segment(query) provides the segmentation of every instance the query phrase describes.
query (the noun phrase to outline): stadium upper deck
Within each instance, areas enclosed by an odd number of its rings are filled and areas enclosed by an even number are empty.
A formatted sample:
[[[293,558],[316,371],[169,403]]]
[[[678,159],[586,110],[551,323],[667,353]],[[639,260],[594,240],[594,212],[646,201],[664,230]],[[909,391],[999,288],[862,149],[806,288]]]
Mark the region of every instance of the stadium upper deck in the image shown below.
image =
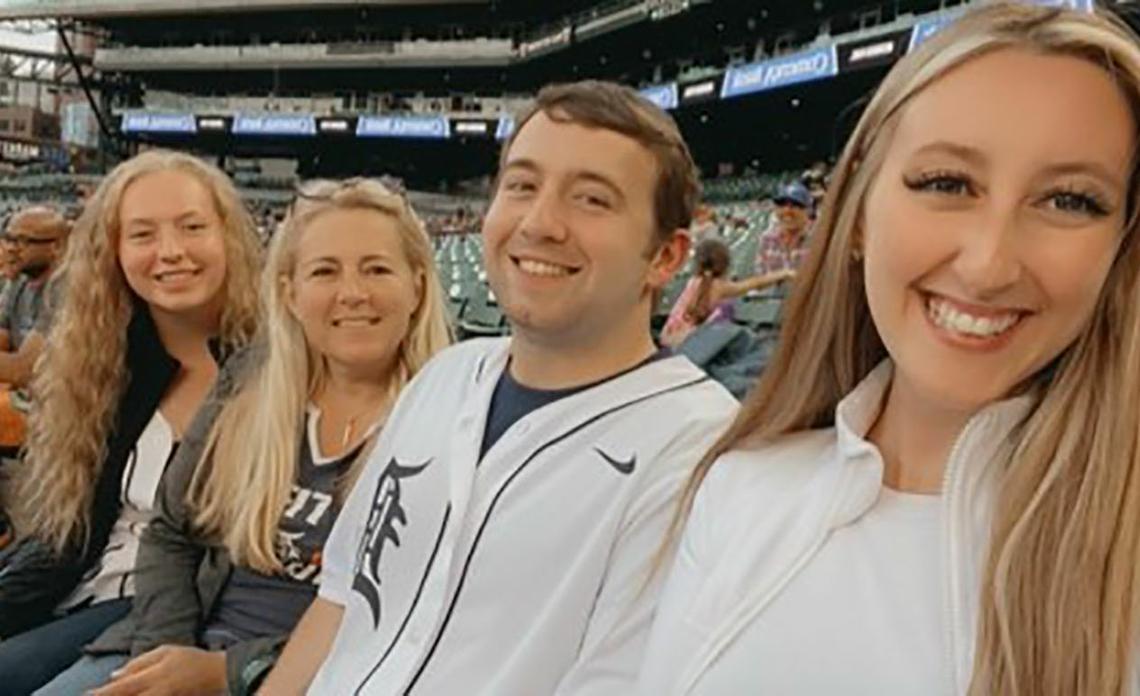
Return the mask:
[[[0,18],[23,12],[72,18],[104,37],[94,59],[107,87],[106,107],[127,139],[160,142],[218,154],[288,156],[303,162],[302,171],[328,175],[382,169],[425,185],[432,178],[462,179],[492,170],[497,138],[510,130],[509,114],[518,102],[548,82],[594,77],[637,85],[675,114],[706,173],[750,167],[760,171],[799,167],[834,153],[860,97],[873,88],[887,67],[962,5],[944,0],[815,0],[811,2],[711,0],[503,0],[466,2],[315,0],[258,0],[254,2],[130,0],[131,12],[124,14],[125,0],[0,0]],[[1080,5],[1090,0],[1051,0]]]

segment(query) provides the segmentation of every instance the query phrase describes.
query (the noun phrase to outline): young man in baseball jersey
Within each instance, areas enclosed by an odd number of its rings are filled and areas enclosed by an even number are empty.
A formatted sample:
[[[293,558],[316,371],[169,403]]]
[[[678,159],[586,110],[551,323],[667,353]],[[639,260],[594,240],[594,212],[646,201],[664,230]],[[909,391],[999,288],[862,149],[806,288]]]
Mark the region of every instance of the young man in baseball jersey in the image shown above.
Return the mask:
[[[688,258],[687,234],[698,190],[695,166],[673,120],[632,90],[608,83],[589,82],[545,88],[504,149],[494,196],[484,224],[485,264],[490,283],[513,329],[512,338],[468,341],[438,356],[402,394],[325,548],[321,592],[296,631],[262,692],[319,694],[528,696],[626,693],[637,668],[659,588],[651,569],[686,476],[735,414],[735,400],[684,358],[657,350],[648,324],[654,295]]]

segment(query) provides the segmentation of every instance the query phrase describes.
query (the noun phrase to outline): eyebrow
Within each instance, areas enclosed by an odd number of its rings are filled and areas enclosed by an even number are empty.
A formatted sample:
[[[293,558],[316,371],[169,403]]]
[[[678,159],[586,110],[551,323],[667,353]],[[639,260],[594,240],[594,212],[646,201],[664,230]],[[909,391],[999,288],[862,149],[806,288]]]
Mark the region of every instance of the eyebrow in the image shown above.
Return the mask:
[[[325,255],[325,256],[316,257],[302,262],[302,265],[308,266],[323,263],[331,263],[339,265],[343,262],[337,257]],[[383,262],[390,262],[388,255],[378,254],[370,254],[360,258],[356,263]]]
[[[504,173],[513,169],[522,169],[528,171],[537,173],[540,169],[536,162],[532,160],[524,158],[517,159],[510,159],[502,168]]]
[[[583,181],[600,184],[608,189],[621,200],[625,201],[625,196],[621,188],[612,179],[601,173],[593,170],[579,169],[569,171],[569,178],[574,181]],[[504,174],[513,169],[522,169],[532,173],[539,173],[542,169],[535,161],[527,158],[521,158],[516,160],[510,160],[503,168]]]
[[[927,144],[915,150],[912,156],[927,154],[948,154],[975,165],[980,166],[987,164],[988,159],[982,151],[976,148],[948,141],[937,141]]]
[[[597,172],[586,170],[580,170],[573,173],[573,178],[577,180],[595,183],[599,184],[610,190],[620,200],[624,200],[625,197],[620,187],[606,176]]]
[[[125,227],[133,224],[148,225],[158,224],[156,220],[150,217],[141,216],[126,219],[123,224]],[[174,217],[175,222],[182,221],[188,218],[195,217],[206,217],[205,213],[196,209],[191,209],[183,212]]]
[[[1073,161],[1052,164],[1046,167],[1040,175],[1044,178],[1066,175],[1079,174],[1091,176],[1109,188],[1120,189],[1124,186],[1119,177],[1108,167],[1098,162],[1090,161]],[[913,153],[915,156],[930,153],[942,153],[949,154],[977,166],[983,166],[988,163],[988,158],[980,149],[947,141],[936,141],[920,148]]]
[[[1047,176],[1053,176],[1079,174],[1087,175],[1099,181],[1110,189],[1123,189],[1126,184],[1108,167],[1099,162],[1087,161],[1057,163],[1047,167],[1043,174]]]

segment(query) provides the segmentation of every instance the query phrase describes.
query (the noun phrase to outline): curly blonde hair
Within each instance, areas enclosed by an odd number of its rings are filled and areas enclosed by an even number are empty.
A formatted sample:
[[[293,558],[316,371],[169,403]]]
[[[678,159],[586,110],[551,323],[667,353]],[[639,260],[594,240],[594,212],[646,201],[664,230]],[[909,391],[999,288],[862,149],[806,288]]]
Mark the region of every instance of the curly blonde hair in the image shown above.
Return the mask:
[[[219,539],[235,562],[267,574],[282,570],[275,548],[277,528],[293,487],[307,403],[322,390],[327,371],[324,358],[309,349],[301,324],[287,308],[286,296],[297,262],[297,246],[302,233],[318,217],[332,210],[371,210],[395,220],[405,258],[421,280],[421,298],[398,350],[396,363],[388,379],[388,392],[392,403],[409,380],[437,353],[452,342],[448,316],[428,234],[407,201],[375,180],[359,179],[342,182],[310,181],[271,244],[261,285],[266,319],[258,345],[266,348],[266,357],[252,371],[236,395],[227,402],[215,422],[189,488],[187,503],[199,533]],[[367,446],[338,484],[338,498],[342,500],[357,479],[367,459]]]
[[[238,345],[249,342],[258,324],[257,275],[261,255],[252,220],[231,180],[215,167],[185,153],[152,149],[118,165],[99,185],[76,224],[61,269],[62,295],[32,382],[35,398],[29,421],[26,451],[17,479],[12,514],[20,535],[36,537],[60,551],[71,545],[88,543],[94,492],[107,452],[108,436],[113,428],[129,377],[126,361],[127,329],[139,298],[128,288],[117,254],[121,223],[120,206],[126,188],[139,179],[155,172],[178,171],[191,175],[208,189],[221,219],[227,263],[219,336],[224,343]]]

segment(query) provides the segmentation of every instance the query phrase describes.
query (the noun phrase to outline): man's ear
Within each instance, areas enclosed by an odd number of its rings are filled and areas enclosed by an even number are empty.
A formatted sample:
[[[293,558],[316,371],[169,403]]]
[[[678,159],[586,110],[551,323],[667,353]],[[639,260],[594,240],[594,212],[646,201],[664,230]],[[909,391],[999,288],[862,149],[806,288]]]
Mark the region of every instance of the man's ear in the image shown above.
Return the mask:
[[[647,286],[653,290],[661,290],[668,284],[673,277],[688,261],[691,247],[691,240],[687,229],[679,228],[674,230],[666,240],[660,244],[651,260],[647,278]]]

